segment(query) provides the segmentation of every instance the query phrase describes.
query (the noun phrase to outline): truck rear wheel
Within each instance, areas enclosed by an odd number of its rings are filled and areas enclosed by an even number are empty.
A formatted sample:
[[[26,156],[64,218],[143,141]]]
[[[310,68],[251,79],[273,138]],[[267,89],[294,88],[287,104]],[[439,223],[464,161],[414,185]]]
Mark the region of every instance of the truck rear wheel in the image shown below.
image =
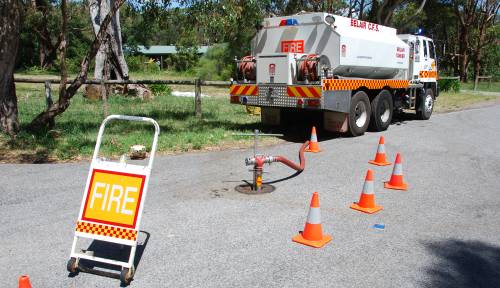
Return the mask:
[[[363,135],[366,131],[369,125],[371,113],[371,108],[369,99],[367,94],[362,91],[357,91],[351,99],[349,118],[349,134],[352,136],[358,136]]]
[[[392,97],[391,93],[387,90],[382,90],[371,102],[372,117],[370,123],[370,128],[376,131],[382,131],[386,130],[389,126],[392,120],[393,112],[393,104]]]
[[[416,112],[417,116],[418,119],[423,120],[429,120],[433,111],[434,103],[434,93],[432,89],[429,88],[425,90],[425,94],[419,97],[418,106],[419,107]]]

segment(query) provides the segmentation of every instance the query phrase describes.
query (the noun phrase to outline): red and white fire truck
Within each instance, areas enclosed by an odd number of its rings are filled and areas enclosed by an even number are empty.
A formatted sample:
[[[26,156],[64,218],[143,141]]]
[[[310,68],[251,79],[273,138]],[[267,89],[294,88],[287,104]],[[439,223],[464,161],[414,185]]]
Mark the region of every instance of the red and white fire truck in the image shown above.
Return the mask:
[[[428,37],[407,34],[397,35],[396,29],[368,22],[325,13],[304,13],[291,16],[268,18],[264,19],[262,27],[252,41],[252,54],[237,60],[237,74],[230,88],[230,103],[257,106],[261,107],[262,123],[270,125],[280,125],[285,110],[315,110],[323,114],[323,125],[326,130],[340,132],[347,132],[354,136],[362,135],[370,125],[376,132],[387,129],[392,119],[393,113],[408,109],[415,110],[419,119],[429,119],[432,113],[435,99],[439,92],[437,82],[437,61],[433,41]]]

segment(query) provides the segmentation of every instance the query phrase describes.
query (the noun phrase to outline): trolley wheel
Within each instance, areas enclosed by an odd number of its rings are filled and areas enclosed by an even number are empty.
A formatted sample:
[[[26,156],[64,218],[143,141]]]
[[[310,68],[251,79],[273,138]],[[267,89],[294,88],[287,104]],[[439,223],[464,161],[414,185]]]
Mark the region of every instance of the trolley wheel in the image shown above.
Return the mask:
[[[125,285],[129,285],[133,279],[135,273],[135,269],[132,265],[131,268],[122,268],[120,275],[120,279],[121,283]]]
[[[73,273],[77,273],[78,271],[78,262],[76,258],[75,257],[71,257],[68,261],[67,264],[67,268],[68,272]]]

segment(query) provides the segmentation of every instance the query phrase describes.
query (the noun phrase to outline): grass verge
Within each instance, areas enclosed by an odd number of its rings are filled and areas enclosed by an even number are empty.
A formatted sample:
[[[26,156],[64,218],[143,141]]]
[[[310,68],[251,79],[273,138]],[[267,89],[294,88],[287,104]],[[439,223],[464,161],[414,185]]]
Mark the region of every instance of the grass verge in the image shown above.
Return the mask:
[[[251,137],[242,137],[234,136],[235,133],[250,133],[255,129],[263,129],[260,125],[260,117],[247,114],[243,106],[229,104],[226,97],[210,97],[202,99],[203,119],[194,118],[194,99],[163,94],[156,96],[154,100],[147,101],[121,96],[111,96],[109,100],[109,114],[139,115],[153,118],[159,122],[161,129],[158,149],[160,153],[174,153],[198,150],[215,150],[233,147],[248,147],[252,142]],[[87,100],[80,93],[75,96],[69,109],[56,119],[56,128],[48,134],[36,135],[26,132],[27,125],[45,106],[43,84],[23,84],[17,83],[17,91],[20,122],[23,130],[14,141],[0,132],[0,162],[44,162],[74,160],[90,157],[93,151],[98,130],[103,118],[102,102]],[[150,146],[153,132],[152,127],[127,122],[112,124],[106,132],[103,141],[102,151],[105,156],[114,158],[127,152],[131,145],[138,144]],[[500,97],[480,95],[476,93],[457,93],[443,92],[439,97],[435,107],[435,112],[439,113],[458,110],[500,101]],[[267,143],[276,143],[282,140],[266,138]],[[53,92],[57,93],[57,85],[53,85]]]
[[[488,104],[496,102],[500,102],[500,97],[494,96],[481,95],[476,93],[466,92],[455,93],[451,92],[442,92],[437,99],[435,107],[434,112],[440,113],[447,112],[456,111],[465,109],[479,105]]]
[[[203,119],[199,119],[194,116],[194,98],[175,97],[168,94],[156,96],[154,100],[148,101],[121,96],[111,96],[108,105],[110,114],[138,115],[156,119],[161,127],[158,150],[165,153],[171,153],[231,146],[245,146],[252,141],[247,137],[233,136],[234,133],[248,133],[259,127],[260,117],[248,115],[243,106],[229,104],[228,98],[202,98]],[[20,122],[23,129],[14,141],[0,133],[0,162],[45,162],[53,160],[72,160],[91,156],[100,124],[104,118],[103,113],[102,102],[88,100],[79,93],[74,98],[68,110],[56,119],[56,128],[46,135],[34,135],[26,131],[27,124],[44,108],[43,84],[17,84],[17,90]],[[108,128],[103,139],[102,153],[107,156],[118,156],[127,152],[130,146],[136,144],[151,145],[153,132],[153,128],[145,125],[128,122],[122,123],[117,122]],[[57,85],[53,85],[53,90],[57,92]]]
[[[500,93],[500,82],[493,81],[490,83],[487,81],[480,81],[477,87],[477,91],[493,92],[497,92]],[[470,81],[466,83],[461,83],[461,89],[466,90],[473,90],[474,85],[473,81]]]

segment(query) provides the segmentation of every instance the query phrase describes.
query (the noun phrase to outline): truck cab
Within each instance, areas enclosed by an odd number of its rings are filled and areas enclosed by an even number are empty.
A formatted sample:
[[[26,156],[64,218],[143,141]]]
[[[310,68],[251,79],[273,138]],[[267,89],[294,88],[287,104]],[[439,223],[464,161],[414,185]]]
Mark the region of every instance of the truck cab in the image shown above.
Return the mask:
[[[408,72],[409,80],[413,83],[423,83],[425,89],[432,89],[434,97],[437,97],[439,93],[436,81],[438,77],[437,72],[437,59],[435,51],[435,46],[431,38],[419,35],[401,34],[397,36],[409,46],[409,74]]]

